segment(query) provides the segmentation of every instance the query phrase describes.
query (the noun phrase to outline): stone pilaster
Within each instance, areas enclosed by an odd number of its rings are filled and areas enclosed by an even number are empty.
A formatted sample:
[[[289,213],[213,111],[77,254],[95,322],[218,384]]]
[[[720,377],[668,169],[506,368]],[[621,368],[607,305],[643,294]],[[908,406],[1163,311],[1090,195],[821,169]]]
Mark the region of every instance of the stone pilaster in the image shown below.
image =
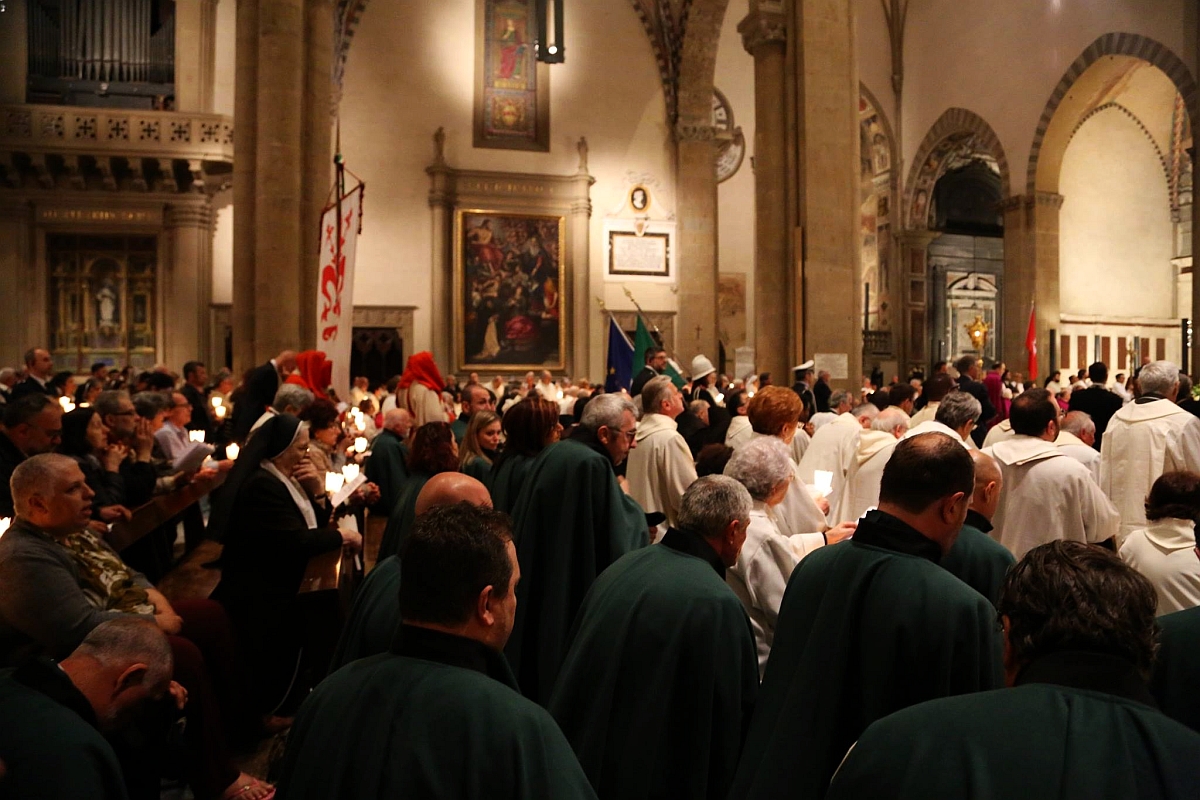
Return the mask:
[[[862,304],[858,276],[861,261],[858,103],[860,94],[855,51],[855,22],[853,5],[842,0],[795,0],[791,5],[788,33],[796,42],[788,90],[794,109],[794,120],[789,120],[789,149],[793,151],[795,170],[788,178],[796,183],[797,213],[793,223],[801,232],[791,246],[799,297],[793,308],[799,329],[792,357],[796,363],[819,353],[846,354],[849,376],[834,382],[846,386],[857,385],[862,368]]]
[[[162,291],[164,318],[170,322],[164,327],[162,335],[164,362],[179,370],[186,361],[202,358],[210,338],[210,311],[212,287],[214,215],[210,198],[201,195],[187,202],[167,205],[164,226],[168,242],[170,262],[160,273],[163,280]]]
[[[432,220],[432,306],[430,314],[432,327],[432,351],[436,362],[446,365],[454,365],[452,330],[452,265],[448,257],[452,251],[454,198],[452,189],[453,171],[444,159],[444,130],[439,128],[434,137],[436,154],[434,163],[425,170],[432,180],[429,198]]]
[[[1191,249],[1192,256],[1191,305],[1190,318],[1193,326],[1192,343],[1190,354],[1190,364],[1182,365],[1193,376],[1200,375],[1200,323],[1197,319],[1200,308],[1200,278],[1197,274],[1197,268],[1200,264],[1200,194],[1197,190],[1200,179],[1196,156],[1198,150],[1194,145],[1190,153],[1193,163],[1193,177]],[[1200,40],[1200,31],[1198,33],[1197,39]]]
[[[1015,196],[1003,202],[1004,226],[1005,281],[1003,290],[1004,328],[1001,356],[1014,371],[1026,372],[1025,339],[1028,327],[1030,303],[1035,302],[1039,370],[1044,377],[1050,367],[1050,331],[1058,329],[1060,321],[1059,250],[1060,211],[1064,200],[1063,196],[1049,192],[1039,192],[1031,196]]]
[[[240,0],[238,11],[236,125],[234,308],[235,367],[240,369],[265,360],[284,349],[306,349],[315,346],[316,268],[319,214],[330,186],[331,166],[331,0]]]
[[[678,217],[681,221],[679,236],[680,265],[678,290],[677,346],[673,355],[686,368],[694,356],[704,354],[715,362],[718,356],[718,324],[717,285],[718,281],[716,144],[715,131],[710,119],[681,119],[675,125],[677,156]]]
[[[788,238],[781,234],[789,229],[787,199],[787,126],[784,103],[787,33],[782,3],[769,0],[757,0],[751,4],[750,14],[737,25],[745,48],[754,57],[756,131],[754,145],[754,168],[756,195],[755,298],[755,358],[758,371],[770,371],[778,382],[787,378],[793,348],[789,311],[794,305],[795,285],[793,272],[789,269]]]
[[[0,196],[0,344],[0,364],[17,365],[21,363],[24,350],[36,343],[46,347],[46,313],[36,312],[46,304],[37,289],[39,284],[33,272],[36,268],[33,243],[32,206],[27,200]]]
[[[175,63],[176,107],[179,111],[198,112],[211,112],[213,108],[213,95],[215,76],[216,10],[217,0],[177,0],[176,8]]]

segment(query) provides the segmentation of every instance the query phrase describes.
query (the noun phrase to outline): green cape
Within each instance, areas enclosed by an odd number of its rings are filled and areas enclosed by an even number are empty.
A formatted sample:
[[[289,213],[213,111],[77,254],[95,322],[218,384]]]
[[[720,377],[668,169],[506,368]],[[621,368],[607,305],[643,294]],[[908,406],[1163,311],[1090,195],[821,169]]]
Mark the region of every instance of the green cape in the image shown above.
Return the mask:
[[[390,515],[381,542],[378,556],[380,560],[392,555],[397,555],[415,520],[415,510],[416,502],[421,490],[432,476],[413,472],[406,483],[397,503]]]
[[[482,456],[477,456],[461,469],[461,472],[478,480],[490,489],[492,463]]]
[[[393,432],[384,429],[372,442],[371,453],[364,467],[364,473],[368,479],[379,487],[380,499],[372,508],[372,513],[380,515],[390,515],[396,506],[410,474],[406,464],[409,453],[408,446]]]
[[[950,552],[941,559],[941,566],[977,591],[995,605],[1003,582],[1008,570],[1016,561],[1011,552],[978,527],[969,524],[965,524]],[[968,523],[973,520],[968,515]]]
[[[536,458],[515,454],[503,456],[493,465],[488,482],[494,509],[511,514],[521,489]]]
[[[1200,732],[1200,608],[1194,608],[1162,616],[1157,620],[1161,628],[1160,646],[1151,683],[1151,687],[1159,705],[1163,712],[1194,730]]]
[[[660,543],[624,556],[598,577],[580,609],[575,634],[549,706],[601,798],[623,799],[669,797],[724,800],[728,792],[758,690],[758,670],[753,636],[742,604],[709,562]]]
[[[388,651],[400,621],[399,594],[401,575],[399,556],[389,556],[376,564],[358,588],[349,614],[332,661],[331,670],[336,670],[349,662]]]
[[[994,610],[985,598],[928,559],[862,543],[857,538],[817,550],[801,561],[791,576],[780,609],[773,646],[732,793],[737,798],[821,798],[847,749],[870,723],[897,710],[930,699],[999,687],[1002,677],[1000,638]],[[874,511],[859,522],[861,532],[879,512]]]
[[[514,537],[522,575],[518,587],[515,625],[505,651],[525,695],[544,705],[549,697],[567,649],[569,633],[578,608],[596,576],[622,555],[649,543],[648,525],[641,507],[620,489],[609,458],[576,440],[566,440],[545,448],[533,464],[512,512]]]

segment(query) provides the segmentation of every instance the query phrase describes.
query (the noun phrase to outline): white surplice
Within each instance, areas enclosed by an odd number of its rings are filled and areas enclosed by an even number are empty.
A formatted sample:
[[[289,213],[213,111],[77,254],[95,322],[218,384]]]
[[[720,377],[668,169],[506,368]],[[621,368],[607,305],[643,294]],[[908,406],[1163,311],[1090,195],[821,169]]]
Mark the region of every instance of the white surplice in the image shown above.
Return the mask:
[[[851,464],[837,509],[831,508],[831,518],[839,522],[857,520],[870,508],[878,505],[882,473],[899,439],[887,431],[865,430],[860,434],[858,449]]]
[[[1036,437],[1018,435],[983,450],[998,462],[1003,478],[1003,485],[991,535],[1008,548],[1018,560],[1030,549],[1050,541],[1063,540],[1097,543],[1116,536],[1119,528],[1119,518],[1115,509],[1093,479],[1090,471],[1078,461],[1066,455],[1055,444]]]
[[[1100,453],[1092,447],[1086,444],[1071,432],[1061,431],[1054,443],[1064,454],[1075,459],[1089,469],[1098,485],[1100,478]]]
[[[901,440],[908,439],[927,433],[942,433],[961,443],[965,449],[973,449],[969,439],[965,442],[958,434],[958,433],[948,426],[935,420],[930,419],[910,427]]]
[[[940,405],[940,401],[928,403],[918,411],[913,414],[910,419],[910,428],[915,427],[920,424],[927,421],[934,421],[937,409]]]
[[[825,541],[823,533],[827,526],[827,520],[817,504],[813,489],[800,476],[798,466],[793,462],[795,477],[789,487],[782,502],[773,508],[775,522],[782,534],[804,543],[805,554],[824,545]],[[752,433],[752,438],[767,438],[765,434]]]
[[[732,418],[726,434],[725,441],[726,446],[730,447],[736,450],[738,446],[749,441],[752,434],[752,428],[748,417],[744,415],[739,415]]]
[[[637,428],[635,439],[637,446],[629,452],[626,477],[631,495],[647,513],[660,512],[665,514],[669,525],[676,526],[683,493],[695,481],[697,476],[689,447],[683,437],[678,433],[676,421],[662,414],[651,413],[644,415]]]
[[[1168,400],[1160,399],[1148,402],[1133,402],[1125,405],[1113,415],[1103,436],[1101,454],[1100,485],[1120,513],[1122,536],[1146,525],[1144,502],[1154,481],[1165,472],[1182,470],[1200,473],[1200,419]]]
[[[799,463],[799,477],[808,484],[815,483],[815,472],[819,470],[832,473],[831,491],[828,498],[832,511],[844,488],[847,475],[858,446],[858,439],[863,430],[859,421],[849,413],[845,413],[818,429]]]
[[[1154,584],[1158,596],[1157,616],[1200,606],[1200,561],[1194,552],[1196,544],[1194,523],[1188,520],[1168,518],[1151,523],[1130,533],[1126,538],[1120,550],[1121,557]]]
[[[984,440],[983,445],[984,450],[1002,441],[1011,440],[1016,434],[1012,431],[1011,420],[1005,419],[994,426],[989,430]]]
[[[745,541],[736,564],[727,571],[726,581],[741,601],[750,619],[757,649],[760,677],[765,669],[772,644],[780,605],[792,572],[800,560],[814,549],[806,538],[785,536],[780,532],[773,509],[761,501],[754,501]]]

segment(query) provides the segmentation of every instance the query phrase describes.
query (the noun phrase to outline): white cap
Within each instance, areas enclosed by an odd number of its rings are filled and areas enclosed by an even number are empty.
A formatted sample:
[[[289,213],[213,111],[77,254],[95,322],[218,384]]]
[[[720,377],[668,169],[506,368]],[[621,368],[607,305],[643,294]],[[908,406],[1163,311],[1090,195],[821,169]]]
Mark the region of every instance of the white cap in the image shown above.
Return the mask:
[[[812,358],[792,368],[793,371],[802,370],[808,370],[814,368],[815,362]]]
[[[694,381],[715,372],[715,368],[710,360],[705,355],[699,355],[693,358],[691,365],[691,376]]]

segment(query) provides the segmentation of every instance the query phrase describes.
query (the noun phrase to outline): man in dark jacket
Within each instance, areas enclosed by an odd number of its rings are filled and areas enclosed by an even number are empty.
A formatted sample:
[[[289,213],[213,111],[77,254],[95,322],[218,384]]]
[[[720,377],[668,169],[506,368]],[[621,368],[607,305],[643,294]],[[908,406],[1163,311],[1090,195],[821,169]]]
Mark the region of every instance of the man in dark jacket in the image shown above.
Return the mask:
[[[1111,418],[1123,405],[1122,399],[1106,387],[1107,375],[1107,366],[1100,361],[1088,366],[1088,376],[1093,385],[1087,388],[1073,391],[1069,401],[1069,411],[1082,411],[1090,415],[1096,429],[1094,448],[1099,452],[1104,433]]]
[[[244,441],[257,420],[274,401],[276,393],[284,377],[296,369],[296,353],[290,350],[282,352],[270,361],[251,370],[246,377],[242,392],[234,407],[233,418],[233,434],[236,441]]]
[[[10,485],[10,479],[16,467],[27,458],[35,455],[54,451],[61,441],[63,409],[46,394],[33,393],[7,404],[3,416],[4,430],[0,432],[0,517],[12,518],[15,514]]]
[[[965,355],[954,361],[954,369],[959,372],[958,382],[960,390],[968,392],[979,401],[982,409],[977,426],[972,433],[972,438],[977,446],[981,447],[988,430],[988,424],[996,415],[996,410],[991,402],[986,388],[979,379],[979,366],[975,356]]]
[[[634,378],[631,385],[630,396],[636,396],[640,394],[645,384],[651,379],[662,374],[667,362],[667,355],[664,349],[652,346],[645,351],[645,366]]]

